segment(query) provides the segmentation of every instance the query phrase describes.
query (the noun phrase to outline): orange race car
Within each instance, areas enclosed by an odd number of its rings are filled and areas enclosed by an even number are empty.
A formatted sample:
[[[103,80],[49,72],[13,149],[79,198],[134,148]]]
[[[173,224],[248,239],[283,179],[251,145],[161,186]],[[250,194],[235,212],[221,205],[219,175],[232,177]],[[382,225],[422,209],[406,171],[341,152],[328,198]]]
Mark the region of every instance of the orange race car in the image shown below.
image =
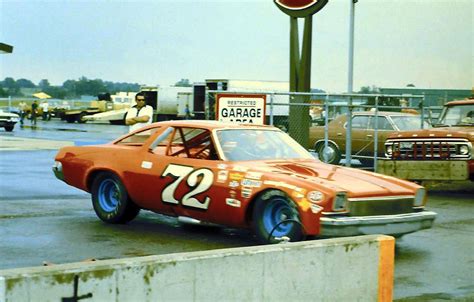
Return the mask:
[[[302,240],[307,234],[328,237],[381,233],[398,236],[431,227],[437,213],[424,210],[426,199],[425,189],[414,183],[374,173],[322,163],[281,130],[270,126],[238,125],[211,121],[166,121],[152,124],[107,144],[90,146],[64,147],[57,153],[53,170],[56,177],[70,185],[91,193],[94,210],[100,219],[109,223],[126,223],[135,218],[141,209],[178,217],[183,221],[208,223],[238,227],[252,227],[260,242],[277,242],[281,240]]]

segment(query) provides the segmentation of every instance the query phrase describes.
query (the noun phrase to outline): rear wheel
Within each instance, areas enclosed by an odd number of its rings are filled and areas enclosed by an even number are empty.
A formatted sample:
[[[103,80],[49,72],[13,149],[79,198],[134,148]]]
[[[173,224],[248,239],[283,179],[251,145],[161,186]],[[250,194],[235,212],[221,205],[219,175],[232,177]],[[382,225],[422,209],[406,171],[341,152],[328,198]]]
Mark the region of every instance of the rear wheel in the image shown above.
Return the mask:
[[[140,208],[133,203],[129,197],[125,187],[117,175],[107,172],[106,172],[98,175],[94,180],[92,187],[92,201],[94,209],[98,217],[105,222],[110,223],[126,223],[134,219],[138,215]]]
[[[325,146],[324,141],[323,143],[319,143],[315,146],[315,150],[318,154],[318,158],[322,161],[331,164],[339,164],[339,163],[341,159],[341,153],[338,147],[333,143],[328,141],[328,145],[326,149]],[[325,161],[324,155],[326,155],[326,159]]]
[[[259,241],[263,243],[276,243],[280,241],[278,238],[287,237],[292,241],[299,241],[303,239],[303,229],[298,211],[295,204],[283,192],[276,190],[272,190],[264,193],[257,199],[253,213],[253,227]]]

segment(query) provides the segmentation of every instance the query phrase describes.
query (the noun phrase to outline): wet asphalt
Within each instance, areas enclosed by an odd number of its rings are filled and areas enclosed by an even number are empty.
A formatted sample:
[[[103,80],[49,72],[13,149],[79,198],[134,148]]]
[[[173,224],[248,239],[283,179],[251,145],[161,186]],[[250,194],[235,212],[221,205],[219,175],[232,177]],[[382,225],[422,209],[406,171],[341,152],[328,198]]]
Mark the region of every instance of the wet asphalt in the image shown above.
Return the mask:
[[[256,245],[256,241],[249,231],[224,228],[182,226],[173,218],[143,211],[136,220],[127,225],[108,225],[99,221],[92,208],[89,194],[69,186],[55,178],[51,169],[57,149],[63,144],[86,144],[110,141],[127,131],[127,127],[104,124],[70,124],[54,119],[48,122],[38,121],[37,127],[31,127],[28,123],[22,128],[17,125],[12,133],[0,131],[0,269],[43,265],[43,263],[65,263],[85,260],[118,258]],[[439,214],[433,228],[404,236],[396,241],[394,301],[474,301],[474,183],[466,182],[451,184],[427,183],[429,191],[428,208]],[[51,141],[45,146],[27,140],[12,149],[6,148],[20,138],[33,138]]]

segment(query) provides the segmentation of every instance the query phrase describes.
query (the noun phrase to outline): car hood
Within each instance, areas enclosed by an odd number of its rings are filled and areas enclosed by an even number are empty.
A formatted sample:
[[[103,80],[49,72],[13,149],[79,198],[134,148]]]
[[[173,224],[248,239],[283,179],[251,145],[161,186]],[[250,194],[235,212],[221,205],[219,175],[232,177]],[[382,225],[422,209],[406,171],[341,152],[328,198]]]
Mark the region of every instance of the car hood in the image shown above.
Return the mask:
[[[414,131],[402,131],[393,133],[389,137],[390,139],[397,138],[458,138],[465,138],[474,141],[474,126],[458,126],[456,127],[443,127],[426,129]]]
[[[395,195],[412,195],[415,189],[421,187],[410,182],[379,174],[363,171],[356,169],[326,164],[316,160],[299,160],[295,161],[269,161],[253,162],[247,166],[252,171],[266,172],[267,177],[276,178],[286,183],[311,189],[318,190],[329,190],[333,192],[347,192],[348,197],[394,196]]]

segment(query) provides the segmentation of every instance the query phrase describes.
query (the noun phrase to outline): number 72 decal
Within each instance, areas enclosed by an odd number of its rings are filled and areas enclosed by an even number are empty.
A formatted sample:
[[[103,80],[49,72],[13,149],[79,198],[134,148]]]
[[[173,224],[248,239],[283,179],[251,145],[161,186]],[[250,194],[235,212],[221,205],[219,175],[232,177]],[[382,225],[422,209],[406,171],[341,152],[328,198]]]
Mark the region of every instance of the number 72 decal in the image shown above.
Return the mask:
[[[207,195],[202,203],[195,196],[208,190],[213,184],[214,175],[211,170],[203,168],[194,170],[193,167],[170,164],[164,171],[161,177],[165,177],[169,175],[175,180],[165,187],[162,193],[162,201],[168,203],[175,204],[179,204],[180,201],[176,200],[174,196],[176,190],[180,183],[188,176],[186,180],[187,185],[192,189],[184,195],[181,200],[182,205],[202,209],[207,209],[211,200]]]

